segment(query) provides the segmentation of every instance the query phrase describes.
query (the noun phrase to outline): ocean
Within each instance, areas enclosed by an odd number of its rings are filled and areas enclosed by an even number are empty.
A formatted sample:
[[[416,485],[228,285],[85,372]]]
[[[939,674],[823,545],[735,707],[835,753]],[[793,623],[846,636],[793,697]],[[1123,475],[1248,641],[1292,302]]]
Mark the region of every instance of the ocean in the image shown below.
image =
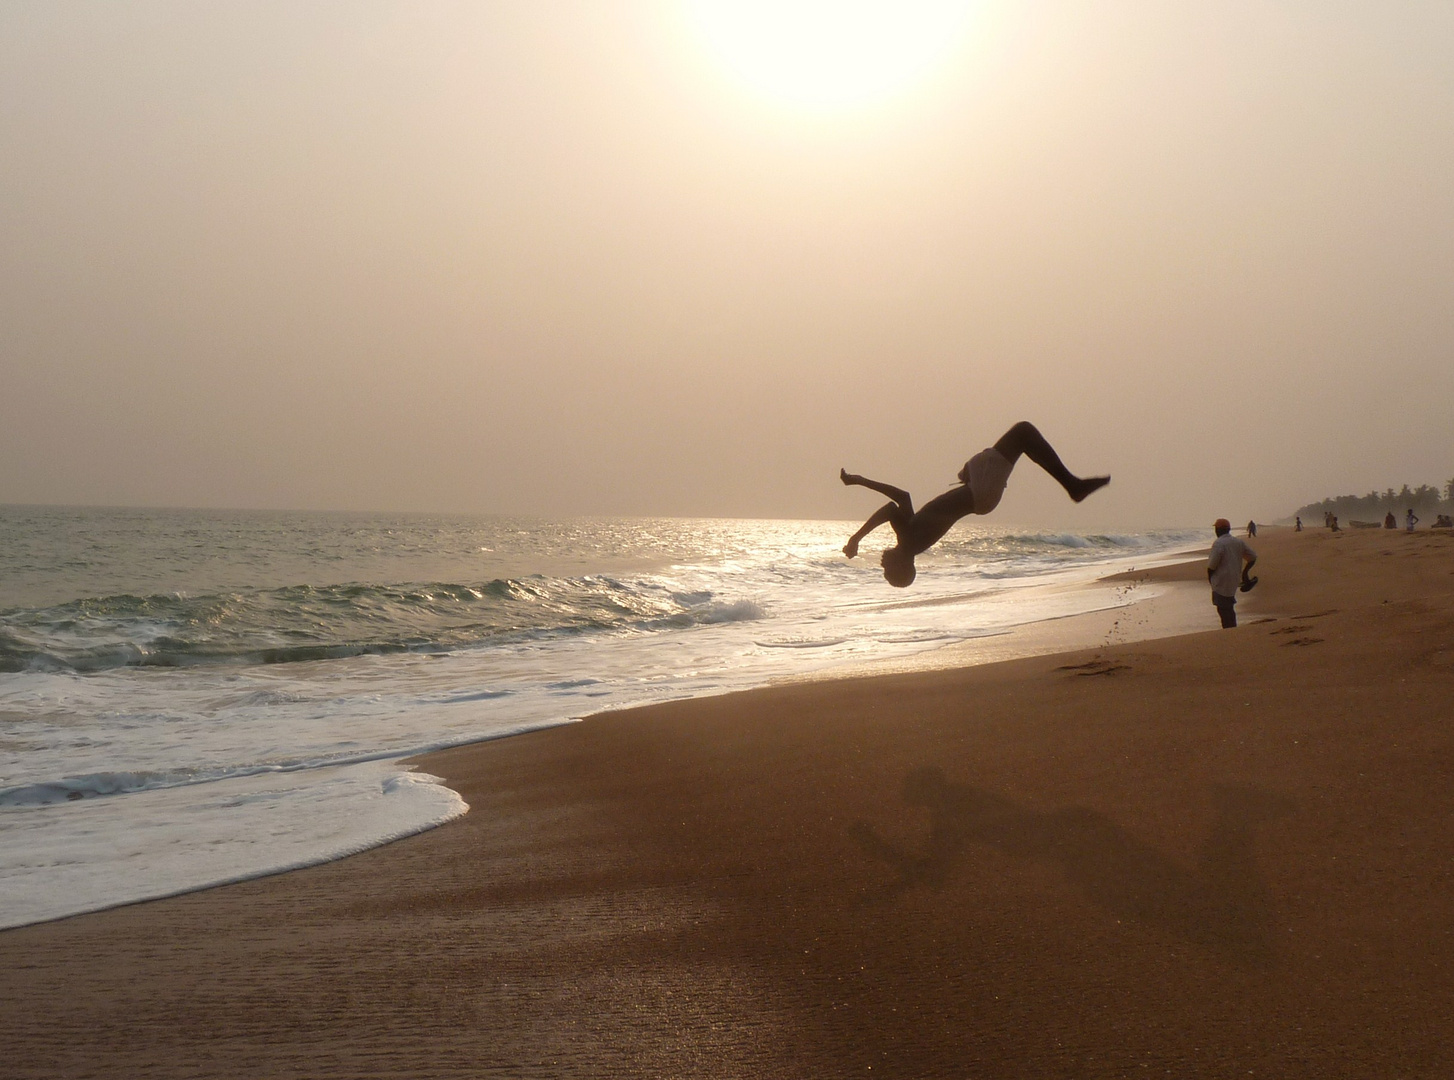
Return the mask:
[[[858,522],[608,518],[552,521],[505,517],[0,506],[0,927],[16,926],[327,861],[441,824],[468,809],[439,779],[408,770],[400,760],[420,752],[572,722],[601,711],[842,672],[1047,619],[1125,604],[1127,592],[1107,585],[1066,588],[1201,542],[1200,531],[1167,529],[1120,535],[1049,533],[963,524],[921,560],[918,582],[906,593],[887,587],[877,567],[877,544],[849,562],[839,550]]]

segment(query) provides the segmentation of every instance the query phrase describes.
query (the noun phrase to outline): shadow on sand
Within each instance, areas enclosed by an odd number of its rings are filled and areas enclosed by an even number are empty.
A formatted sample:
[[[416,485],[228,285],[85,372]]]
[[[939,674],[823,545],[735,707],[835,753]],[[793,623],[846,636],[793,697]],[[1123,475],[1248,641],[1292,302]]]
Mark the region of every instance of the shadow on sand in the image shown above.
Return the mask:
[[[879,837],[870,823],[859,821],[849,828],[850,836],[868,856],[891,866],[898,875],[879,901],[913,887],[941,888],[974,845],[987,846],[1009,857],[1053,865],[1094,904],[1119,919],[1147,924],[1213,951],[1242,966],[1260,967],[1272,962],[1270,893],[1254,859],[1253,840],[1257,825],[1288,814],[1295,805],[1285,797],[1242,786],[1218,786],[1214,791],[1217,816],[1192,868],[1140,841],[1098,811],[1075,806],[1042,813],[971,785],[950,783],[939,768],[927,767],[910,772],[903,785],[904,801],[930,812],[929,835],[922,851],[908,851]]]

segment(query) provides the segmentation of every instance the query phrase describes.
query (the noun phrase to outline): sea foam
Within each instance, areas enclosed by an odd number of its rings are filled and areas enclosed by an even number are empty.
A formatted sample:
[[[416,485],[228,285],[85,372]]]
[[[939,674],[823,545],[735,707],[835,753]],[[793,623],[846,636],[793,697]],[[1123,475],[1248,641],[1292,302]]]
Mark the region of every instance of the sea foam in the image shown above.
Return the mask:
[[[272,773],[220,780],[202,787],[139,790],[125,797],[124,829],[116,829],[117,807],[108,800],[90,800],[50,808],[44,817],[8,818],[0,835],[0,927],[14,926],[193,890],[202,885],[225,884],[344,857],[437,826],[467,811],[462,798],[430,775],[403,771],[398,762],[384,761],[317,771],[305,777]]]

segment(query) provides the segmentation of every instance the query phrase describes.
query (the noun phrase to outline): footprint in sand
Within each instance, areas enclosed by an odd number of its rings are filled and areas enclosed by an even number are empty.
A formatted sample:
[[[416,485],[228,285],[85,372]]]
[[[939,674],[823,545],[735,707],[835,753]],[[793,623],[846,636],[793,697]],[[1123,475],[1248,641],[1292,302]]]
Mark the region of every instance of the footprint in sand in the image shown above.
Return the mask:
[[[1127,671],[1132,669],[1129,665],[1100,660],[1093,660],[1086,663],[1060,666],[1056,670],[1067,671],[1078,677],[1102,675],[1107,675],[1119,671]]]

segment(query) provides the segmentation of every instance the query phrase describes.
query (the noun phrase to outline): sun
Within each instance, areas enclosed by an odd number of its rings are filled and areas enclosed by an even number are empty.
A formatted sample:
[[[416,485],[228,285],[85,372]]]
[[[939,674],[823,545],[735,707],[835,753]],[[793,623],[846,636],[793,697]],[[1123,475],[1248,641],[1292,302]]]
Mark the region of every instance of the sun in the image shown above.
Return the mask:
[[[835,112],[885,101],[926,77],[962,42],[972,7],[967,0],[904,0],[897,2],[843,0],[684,0],[692,25],[711,53],[749,91],[773,104],[802,111]]]

